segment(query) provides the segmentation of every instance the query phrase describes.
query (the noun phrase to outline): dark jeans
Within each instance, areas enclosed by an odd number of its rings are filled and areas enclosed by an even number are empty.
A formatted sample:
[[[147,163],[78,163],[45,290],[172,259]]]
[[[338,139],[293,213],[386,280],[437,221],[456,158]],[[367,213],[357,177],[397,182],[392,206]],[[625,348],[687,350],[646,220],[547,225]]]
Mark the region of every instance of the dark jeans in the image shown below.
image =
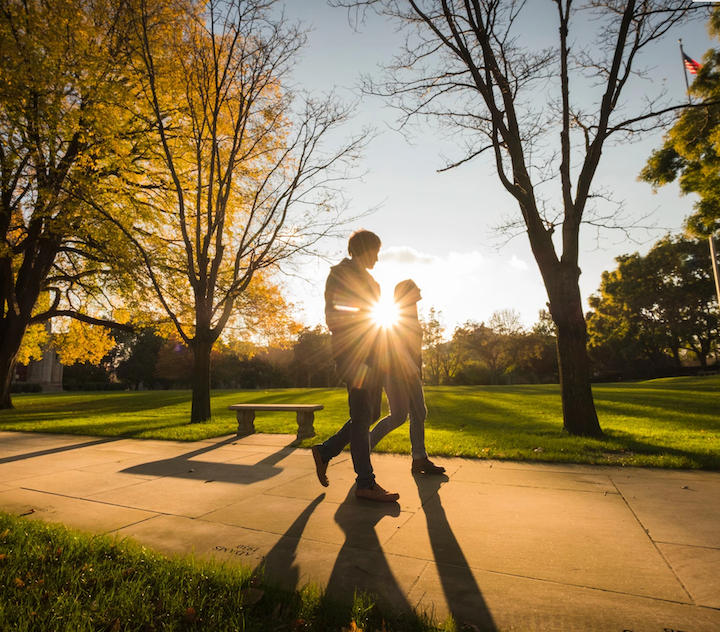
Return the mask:
[[[348,400],[350,412],[350,420],[334,435],[319,446],[319,451],[323,461],[328,462],[342,451],[349,442],[351,454],[356,475],[356,485],[358,489],[366,489],[371,488],[376,484],[370,459],[371,451],[369,429],[372,424],[379,419],[381,413],[382,391],[381,375],[377,374],[367,381],[371,382],[364,388],[348,388]]]

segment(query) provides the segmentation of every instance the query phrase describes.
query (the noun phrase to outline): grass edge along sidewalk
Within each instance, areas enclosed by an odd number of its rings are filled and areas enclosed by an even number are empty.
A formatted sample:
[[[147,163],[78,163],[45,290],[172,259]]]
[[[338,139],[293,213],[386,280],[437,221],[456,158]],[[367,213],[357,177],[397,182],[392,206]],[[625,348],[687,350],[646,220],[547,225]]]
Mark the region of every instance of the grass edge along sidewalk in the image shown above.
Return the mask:
[[[562,414],[558,385],[426,387],[426,398],[429,411],[426,427],[426,444],[430,455],[492,459],[720,470],[720,376],[669,378],[633,383],[595,384],[593,388],[599,417],[606,437],[600,440],[572,437],[562,431]],[[194,441],[236,433],[236,419],[226,406],[237,403],[322,403],[326,408],[315,416],[316,437],[302,442],[304,448],[331,436],[347,418],[347,397],[343,388],[327,389],[283,389],[244,391],[212,391],[213,419],[200,424],[189,424],[190,391],[163,391],[33,394],[14,396],[15,410],[0,411],[0,430],[10,430],[146,439]],[[257,432],[295,435],[298,426],[289,415],[265,413],[256,417]],[[376,447],[378,452],[411,453],[407,426],[395,430]]]
[[[60,525],[34,521],[0,512],[0,592],[4,595],[0,608],[0,629],[21,631],[62,629],[76,632],[134,630],[189,630],[238,631],[301,630],[323,632],[346,629],[362,632],[450,632],[458,629],[451,618],[440,628],[426,614],[397,612],[384,608],[371,594],[356,595],[352,603],[328,598],[315,584],[309,584],[296,591],[282,589],[248,567],[222,564],[212,560],[196,560],[192,556],[168,558],[126,539],[86,534]]]

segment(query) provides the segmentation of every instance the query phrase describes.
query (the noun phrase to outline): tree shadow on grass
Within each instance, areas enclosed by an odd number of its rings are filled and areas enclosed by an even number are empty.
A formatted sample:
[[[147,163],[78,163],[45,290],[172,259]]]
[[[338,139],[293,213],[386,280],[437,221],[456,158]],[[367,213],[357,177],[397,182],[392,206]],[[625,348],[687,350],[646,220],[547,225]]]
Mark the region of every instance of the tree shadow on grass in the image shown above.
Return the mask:
[[[120,414],[160,409],[186,403],[191,404],[191,395],[189,391],[180,391],[171,393],[150,391],[107,394],[86,392],[82,393],[67,393],[60,397],[55,394],[49,394],[48,399],[44,401],[32,402],[26,407],[20,407],[12,410],[9,415],[19,420],[36,420],[41,421],[53,416],[67,414],[69,410],[75,417],[86,417],[98,414]],[[73,399],[79,395],[81,399]]]
[[[627,452],[621,453],[611,451],[607,453],[618,455],[618,463],[610,464],[620,464],[623,459],[629,458],[632,454],[639,455],[666,455],[686,460],[684,467],[692,469],[697,468],[711,470],[720,470],[720,455],[709,446],[707,452],[686,450],[647,442],[636,439],[631,433],[618,430],[607,431],[607,439],[622,442]]]

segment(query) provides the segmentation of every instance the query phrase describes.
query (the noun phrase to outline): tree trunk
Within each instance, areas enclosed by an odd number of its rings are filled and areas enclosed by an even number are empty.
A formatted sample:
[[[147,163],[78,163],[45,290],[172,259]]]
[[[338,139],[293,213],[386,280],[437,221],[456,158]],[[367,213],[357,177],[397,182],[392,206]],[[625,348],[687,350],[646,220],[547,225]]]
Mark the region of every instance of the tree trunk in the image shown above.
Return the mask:
[[[195,423],[207,421],[211,419],[211,407],[210,396],[211,378],[210,359],[212,347],[212,342],[199,340],[195,339],[192,348],[194,360],[193,364],[192,391],[191,423]]]
[[[570,278],[562,278],[548,288],[550,300],[549,307],[557,329],[557,343],[564,428],[569,434],[577,436],[598,437],[604,436],[599,424],[592,393],[590,375],[590,363],[587,351],[587,330],[582,308],[582,303],[577,279],[573,279],[574,275],[566,275]]]
[[[10,385],[14,376],[14,372],[18,353],[27,325],[23,326],[19,318],[8,318],[6,314],[5,322],[0,322],[0,410],[14,408],[11,398]]]
[[[9,349],[6,349],[7,345],[3,344],[0,350],[0,410],[9,409],[14,408],[11,397],[10,386],[13,377],[17,354],[13,354],[9,353]]]

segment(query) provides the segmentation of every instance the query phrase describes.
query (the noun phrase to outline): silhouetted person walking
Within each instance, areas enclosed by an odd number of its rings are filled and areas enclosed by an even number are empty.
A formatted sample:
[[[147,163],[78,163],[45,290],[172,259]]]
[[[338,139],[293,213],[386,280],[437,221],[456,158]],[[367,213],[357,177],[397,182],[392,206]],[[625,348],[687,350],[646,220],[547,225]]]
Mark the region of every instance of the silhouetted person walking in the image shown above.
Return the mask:
[[[380,300],[380,287],[367,270],[372,269],[377,261],[381,243],[380,237],[369,231],[359,229],[350,238],[347,246],[350,256],[332,268],[327,280],[325,294],[325,307],[326,321],[332,335],[332,352],[341,378],[347,387],[350,416],[350,423],[322,444],[312,447],[318,477],[322,485],[328,486],[326,471],[330,459],[338,455],[348,442],[348,431],[342,432],[349,424],[349,443],[356,476],[356,496],[374,501],[393,502],[399,498],[399,494],[386,491],[376,483],[370,459],[369,427],[380,417],[382,394],[382,373],[378,365],[379,328],[372,320],[372,310]]]
[[[435,465],[429,460],[425,446],[425,422],[427,414],[422,383],[422,327],[418,319],[417,302],[422,298],[420,290],[414,281],[408,279],[399,283],[394,290],[394,300],[399,312],[397,324],[387,330],[387,362],[384,383],[390,414],[377,423],[370,435],[372,448],[390,432],[404,423],[409,415],[410,421],[410,435],[412,450],[412,473],[439,474],[445,473],[445,468]]]

